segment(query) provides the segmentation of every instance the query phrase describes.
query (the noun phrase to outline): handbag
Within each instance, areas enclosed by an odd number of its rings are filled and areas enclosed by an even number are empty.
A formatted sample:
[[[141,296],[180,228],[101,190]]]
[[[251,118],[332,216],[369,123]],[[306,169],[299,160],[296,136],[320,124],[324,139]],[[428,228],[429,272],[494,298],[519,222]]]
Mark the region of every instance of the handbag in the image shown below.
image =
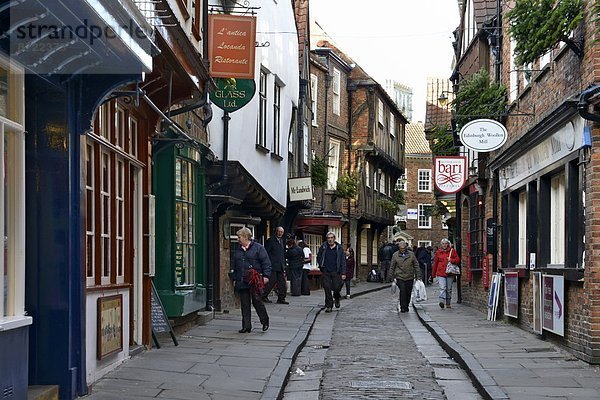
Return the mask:
[[[452,252],[455,249],[451,249],[449,255],[445,273],[447,274],[445,275],[460,275],[460,267],[456,264],[451,263],[450,260]]]

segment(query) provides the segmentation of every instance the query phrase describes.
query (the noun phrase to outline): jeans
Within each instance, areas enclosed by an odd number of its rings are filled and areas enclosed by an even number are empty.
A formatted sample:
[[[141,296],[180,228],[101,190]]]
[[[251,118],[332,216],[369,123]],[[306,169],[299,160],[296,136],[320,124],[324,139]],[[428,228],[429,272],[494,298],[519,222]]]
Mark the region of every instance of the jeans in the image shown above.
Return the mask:
[[[454,280],[454,276],[442,277],[444,276],[438,276],[438,283],[440,290],[439,297],[440,301],[447,305],[451,304],[452,288]]]
[[[346,290],[346,295],[350,295],[351,281],[351,279],[346,279],[344,282],[344,283]]]

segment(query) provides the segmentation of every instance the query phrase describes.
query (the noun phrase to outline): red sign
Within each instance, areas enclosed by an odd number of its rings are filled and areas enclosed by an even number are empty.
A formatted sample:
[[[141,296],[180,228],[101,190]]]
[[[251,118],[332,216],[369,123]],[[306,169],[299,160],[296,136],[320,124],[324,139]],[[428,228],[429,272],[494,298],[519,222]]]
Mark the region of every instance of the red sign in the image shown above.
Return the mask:
[[[451,194],[460,191],[466,182],[467,174],[467,159],[463,156],[450,156],[446,157],[434,157],[434,179],[435,187],[440,191],[447,194]]]
[[[212,77],[249,79],[254,79],[255,57],[256,17],[226,15],[220,14],[209,15],[209,33],[208,37],[209,43],[209,55],[210,65],[209,72]]]

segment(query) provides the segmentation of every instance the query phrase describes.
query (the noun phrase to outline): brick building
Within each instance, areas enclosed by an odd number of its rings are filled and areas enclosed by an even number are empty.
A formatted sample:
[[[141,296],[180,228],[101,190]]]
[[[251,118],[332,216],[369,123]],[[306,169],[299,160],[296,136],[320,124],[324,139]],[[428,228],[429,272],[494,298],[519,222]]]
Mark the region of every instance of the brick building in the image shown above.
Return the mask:
[[[483,68],[507,87],[508,104],[504,115],[491,116],[504,124],[508,133],[507,142],[499,149],[488,153],[468,151],[469,161],[475,172],[460,196],[462,224],[458,225],[458,234],[462,244],[462,263],[469,273],[461,276],[463,302],[482,309],[487,307],[491,273],[500,272],[507,291],[501,290],[500,305],[506,300],[507,308],[499,306],[499,317],[566,347],[578,357],[592,363],[600,362],[600,334],[596,322],[600,316],[600,294],[595,288],[599,282],[599,264],[594,257],[597,245],[593,239],[600,230],[597,216],[598,186],[594,185],[600,161],[596,154],[599,116],[597,112],[600,72],[597,61],[600,49],[597,28],[593,20],[592,2],[583,2],[584,19],[572,33],[573,41],[582,45],[580,54],[569,45],[559,42],[529,65],[515,65],[515,40],[509,35],[506,14],[515,4],[503,3],[499,11],[495,1],[468,0],[461,6],[461,21],[455,46],[457,63],[452,77],[455,93],[472,74]]]

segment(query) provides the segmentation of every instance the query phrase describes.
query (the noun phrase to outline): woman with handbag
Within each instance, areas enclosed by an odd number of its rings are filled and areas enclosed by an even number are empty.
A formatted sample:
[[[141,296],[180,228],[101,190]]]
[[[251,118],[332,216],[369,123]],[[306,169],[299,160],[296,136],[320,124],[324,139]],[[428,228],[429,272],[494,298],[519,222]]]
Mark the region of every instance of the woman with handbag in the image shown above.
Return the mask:
[[[432,269],[432,278],[438,278],[438,283],[440,290],[439,297],[440,301],[439,304],[440,308],[451,308],[452,287],[455,275],[460,274],[460,268],[455,267],[460,264],[460,257],[448,239],[442,239],[440,243],[440,247],[435,254]]]

